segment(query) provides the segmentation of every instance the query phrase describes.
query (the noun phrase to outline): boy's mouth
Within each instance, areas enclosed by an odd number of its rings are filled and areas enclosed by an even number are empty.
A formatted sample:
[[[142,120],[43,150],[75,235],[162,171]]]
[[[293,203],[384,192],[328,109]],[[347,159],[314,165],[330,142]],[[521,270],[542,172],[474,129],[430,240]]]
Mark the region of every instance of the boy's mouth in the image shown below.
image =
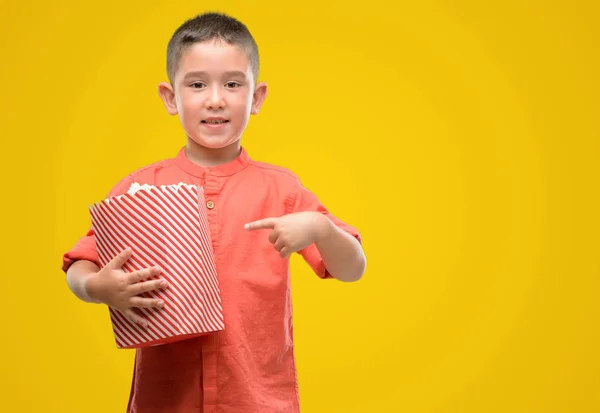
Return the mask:
[[[203,120],[200,122],[206,124],[211,125],[217,125],[222,124],[230,122],[229,121],[225,119],[205,119],[207,120]]]

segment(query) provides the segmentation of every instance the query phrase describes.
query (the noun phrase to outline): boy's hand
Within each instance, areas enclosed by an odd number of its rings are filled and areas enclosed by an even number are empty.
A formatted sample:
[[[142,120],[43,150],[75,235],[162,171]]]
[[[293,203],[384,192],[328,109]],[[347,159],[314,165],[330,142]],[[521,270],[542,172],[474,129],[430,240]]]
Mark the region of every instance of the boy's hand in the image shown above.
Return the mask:
[[[327,217],[317,212],[308,211],[294,213],[282,216],[263,219],[246,224],[244,228],[250,231],[262,229],[271,229],[269,240],[280,254],[281,258],[287,258],[293,253],[301,250],[327,236],[328,232],[331,227],[331,223]]]
[[[96,302],[100,302],[119,310],[130,320],[146,328],[147,322],[134,311],[133,307],[148,308],[161,308],[165,305],[162,300],[139,297],[138,294],[168,287],[166,280],[155,280],[140,282],[145,279],[160,274],[161,270],[157,267],[150,268],[128,273],[121,268],[131,256],[131,250],[127,249],[119,254],[97,273],[88,277],[85,286],[88,296]]]

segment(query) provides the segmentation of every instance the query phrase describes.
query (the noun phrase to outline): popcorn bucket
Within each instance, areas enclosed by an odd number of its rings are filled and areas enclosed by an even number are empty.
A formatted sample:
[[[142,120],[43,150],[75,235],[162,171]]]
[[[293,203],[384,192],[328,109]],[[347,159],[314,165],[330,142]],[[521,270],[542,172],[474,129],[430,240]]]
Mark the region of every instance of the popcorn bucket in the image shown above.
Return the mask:
[[[120,310],[109,307],[109,311],[117,348],[139,348],[179,341],[222,330],[224,326],[220,293],[202,187],[181,183],[175,185],[153,186],[134,183],[126,194],[108,198],[89,207],[100,263],[103,268],[117,255],[128,247],[132,249],[132,255],[123,268],[127,273],[155,266],[162,268],[161,275],[147,279],[165,279],[169,284],[169,288],[140,294],[141,297],[162,299],[165,304],[163,308],[134,308],[136,312],[147,320],[148,326],[144,327],[128,320]]]

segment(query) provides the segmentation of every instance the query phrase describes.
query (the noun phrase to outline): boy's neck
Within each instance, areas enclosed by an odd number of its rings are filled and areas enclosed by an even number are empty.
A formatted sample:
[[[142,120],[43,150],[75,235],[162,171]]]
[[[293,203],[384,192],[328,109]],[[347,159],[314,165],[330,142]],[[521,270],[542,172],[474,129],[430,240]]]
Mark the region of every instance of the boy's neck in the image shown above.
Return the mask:
[[[241,149],[241,145],[239,140],[227,147],[215,149],[202,146],[190,139],[188,141],[185,152],[188,159],[195,164],[204,167],[215,167],[232,161],[240,155]]]

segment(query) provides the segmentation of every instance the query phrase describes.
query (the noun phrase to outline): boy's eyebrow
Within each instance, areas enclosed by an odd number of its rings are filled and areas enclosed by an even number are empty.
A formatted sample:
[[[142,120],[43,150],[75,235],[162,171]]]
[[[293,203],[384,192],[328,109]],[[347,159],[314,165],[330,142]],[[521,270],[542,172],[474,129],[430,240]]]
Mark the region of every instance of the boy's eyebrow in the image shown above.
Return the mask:
[[[209,72],[201,71],[193,71],[185,74],[184,79],[185,80],[195,77],[207,77],[211,76],[207,73]],[[227,71],[223,74],[228,77],[237,77],[246,78],[246,74],[244,72],[240,71]]]

